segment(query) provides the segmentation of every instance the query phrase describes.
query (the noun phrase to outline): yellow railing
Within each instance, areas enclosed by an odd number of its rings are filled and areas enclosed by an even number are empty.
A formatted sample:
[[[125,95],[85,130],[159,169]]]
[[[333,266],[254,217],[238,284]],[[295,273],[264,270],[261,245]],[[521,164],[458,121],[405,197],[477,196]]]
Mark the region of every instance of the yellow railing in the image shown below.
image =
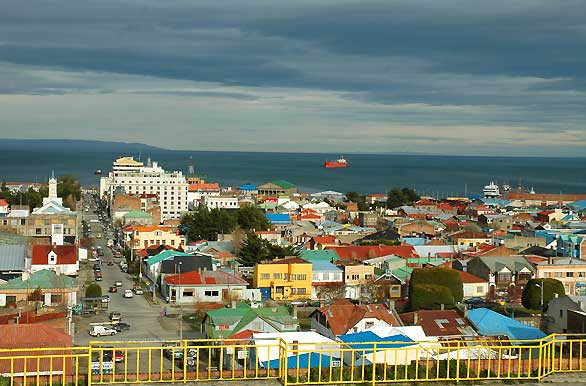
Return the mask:
[[[285,385],[369,383],[373,385],[397,382],[501,380],[540,380],[552,373],[586,371],[585,355],[586,335],[553,334],[542,339],[530,341],[500,341],[488,339],[469,341],[376,342],[287,343],[279,339],[252,342],[247,340],[211,340],[150,342],[146,341],[93,341],[86,347],[54,348],[20,348],[0,350],[0,379],[0,384],[21,385],[69,384],[82,385],[120,383],[180,383],[221,380],[278,379]]]

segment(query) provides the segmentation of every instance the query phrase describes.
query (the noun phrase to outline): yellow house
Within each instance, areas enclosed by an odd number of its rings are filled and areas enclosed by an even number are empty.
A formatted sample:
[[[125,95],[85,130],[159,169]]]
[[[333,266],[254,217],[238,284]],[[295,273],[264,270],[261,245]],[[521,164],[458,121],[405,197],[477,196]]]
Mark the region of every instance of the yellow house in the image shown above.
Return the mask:
[[[452,243],[456,245],[466,247],[468,248],[477,247],[482,244],[488,244],[492,246],[493,242],[492,238],[484,234],[465,231],[466,232],[461,232],[451,235]]]
[[[278,259],[256,265],[254,269],[253,288],[269,289],[271,299],[276,300],[291,300],[310,299],[312,286],[312,264],[298,257],[287,257],[289,258]]]
[[[124,229],[125,237],[125,241],[131,245],[136,250],[146,248],[151,246],[166,245],[176,248],[185,248],[185,236],[181,235],[178,235],[175,229],[157,226],[129,226]]]

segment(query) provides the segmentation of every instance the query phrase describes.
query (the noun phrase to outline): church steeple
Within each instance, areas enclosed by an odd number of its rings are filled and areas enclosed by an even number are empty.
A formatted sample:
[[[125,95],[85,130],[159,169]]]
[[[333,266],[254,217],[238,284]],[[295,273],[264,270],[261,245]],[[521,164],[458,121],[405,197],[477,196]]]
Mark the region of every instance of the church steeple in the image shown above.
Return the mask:
[[[57,180],[56,180],[54,175],[54,171],[52,171],[52,173],[51,177],[48,182],[49,189],[48,190],[48,198],[51,199],[57,199]]]

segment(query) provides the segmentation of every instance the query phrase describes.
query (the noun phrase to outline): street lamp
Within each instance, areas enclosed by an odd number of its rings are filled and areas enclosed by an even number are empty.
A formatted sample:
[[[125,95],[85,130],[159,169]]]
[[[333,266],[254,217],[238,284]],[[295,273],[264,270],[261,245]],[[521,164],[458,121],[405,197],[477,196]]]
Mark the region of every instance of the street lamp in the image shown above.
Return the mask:
[[[541,282],[541,284],[537,283],[536,282],[536,286],[540,288],[541,290],[541,302],[540,300],[541,308],[541,312],[543,315],[544,305],[544,287],[543,282],[544,284],[544,280],[542,277]]]
[[[179,274],[178,279],[178,287],[179,287],[176,292],[176,303],[179,299],[180,301],[181,287],[181,267],[182,261],[178,262],[179,267],[178,270]],[[183,340],[183,329],[182,322],[183,318],[182,311],[182,304],[179,300],[180,312],[180,321],[179,319],[180,327],[180,340]]]

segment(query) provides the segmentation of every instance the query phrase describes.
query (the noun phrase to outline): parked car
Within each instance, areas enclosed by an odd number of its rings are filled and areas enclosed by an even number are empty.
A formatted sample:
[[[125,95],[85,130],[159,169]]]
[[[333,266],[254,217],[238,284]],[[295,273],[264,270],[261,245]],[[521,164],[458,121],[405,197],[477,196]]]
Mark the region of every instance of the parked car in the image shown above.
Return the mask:
[[[104,350],[103,353],[103,360],[106,362],[111,362],[113,356],[115,362],[123,362],[125,358],[125,353],[121,350]]]
[[[130,325],[128,323],[120,322],[113,326],[113,328],[118,332],[126,331],[130,329]]]
[[[133,289],[134,293],[137,295],[143,295],[144,293],[143,289],[141,287],[137,286],[136,285]]]
[[[128,289],[127,288],[124,292],[123,297],[126,298],[132,298],[134,296],[132,290]]]
[[[92,326],[92,327],[89,332],[89,335],[97,337],[114,335],[118,332],[115,329],[99,325],[95,325],[97,326]]]
[[[121,320],[121,313],[116,311],[112,311],[109,316],[109,320],[113,322],[120,322]]]
[[[96,275],[95,278],[96,281],[102,281],[103,279],[101,275]]]
[[[104,303],[108,303],[110,302],[110,298],[109,295],[103,295],[102,298],[102,302]]]

